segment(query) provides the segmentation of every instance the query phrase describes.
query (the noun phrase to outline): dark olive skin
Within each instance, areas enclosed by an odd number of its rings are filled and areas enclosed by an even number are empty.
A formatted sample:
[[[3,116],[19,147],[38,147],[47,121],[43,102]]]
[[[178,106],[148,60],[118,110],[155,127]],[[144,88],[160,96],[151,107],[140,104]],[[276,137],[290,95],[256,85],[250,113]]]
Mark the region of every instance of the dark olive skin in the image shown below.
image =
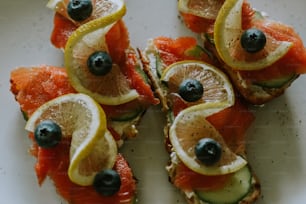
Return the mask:
[[[40,147],[45,148],[51,148],[56,146],[61,140],[62,136],[62,132],[60,126],[53,121],[51,120],[44,120],[37,125],[34,131],[34,136],[35,140]]]
[[[100,172],[95,176],[93,186],[96,191],[100,194],[104,196],[111,196],[118,192],[120,189],[121,183],[121,179],[119,174],[115,170],[109,169],[105,169],[107,170],[103,170]]]
[[[240,42],[243,49],[247,52],[251,53],[255,53],[260,51],[265,47],[266,43],[266,37],[264,33],[262,31],[255,28],[251,28],[243,32],[243,33],[241,36]]]
[[[93,9],[92,1],[90,0],[70,0],[67,6],[67,12],[71,19],[75,20],[76,21],[83,21],[90,17],[92,13]]]
[[[90,72],[95,75],[97,76],[101,76],[105,75],[110,72],[110,71],[112,67],[112,59],[108,53],[104,51],[97,51],[90,55],[87,61],[87,65]]]
[[[180,84],[179,89],[179,94],[185,101],[190,102],[194,102],[202,98],[204,92],[203,85],[198,80],[192,79],[186,79]]]
[[[222,151],[221,145],[216,141],[210,138],[204,138],[200,140],[199,140],[196,146],[195,147],[195,153],[198,160],[204,164],[208,166],[210,166],[214,164],[219,161],[221,157]]]

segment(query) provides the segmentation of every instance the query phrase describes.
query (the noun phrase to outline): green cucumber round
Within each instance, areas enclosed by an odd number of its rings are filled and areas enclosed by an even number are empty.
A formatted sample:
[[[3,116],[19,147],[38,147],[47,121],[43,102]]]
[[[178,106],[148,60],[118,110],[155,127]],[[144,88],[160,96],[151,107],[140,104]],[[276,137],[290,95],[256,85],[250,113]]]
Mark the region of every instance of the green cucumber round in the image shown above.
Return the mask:
[[[130,110],[125,112],[120,115],[116,116],[114,116],[110,119],[113,121],[117,121],[120,122],[125,121],[129,121],[134,119],[140,115],[144,112],[144,109],[140,107],[132,110]]]
[[[253,84],[266,88],[280,88],[291,82],[295,79],[296,79],[298,75],[296,74],[292,74],[278,78],[270,80],[256,82]]]
[[[250,170],[248,166],[246,166],[241,169],[232,175],[232,176],[223,188],[221,189],[211,191],[207,191],[195,190],[196,193],[201,200],[210,204],[235,204],[237,203],[245,197],[249,192],[251,188],[252,184],[252,175]]]

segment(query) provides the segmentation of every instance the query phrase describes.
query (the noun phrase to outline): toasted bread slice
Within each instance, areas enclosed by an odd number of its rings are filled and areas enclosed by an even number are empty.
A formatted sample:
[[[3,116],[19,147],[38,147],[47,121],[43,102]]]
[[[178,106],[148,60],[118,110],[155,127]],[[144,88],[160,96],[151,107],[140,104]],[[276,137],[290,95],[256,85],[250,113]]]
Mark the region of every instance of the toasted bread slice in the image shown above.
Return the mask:
[[[170,141],[169,136],[169,130],[173,122],[174,118],[173,114],[171,114],[172,110],[171,100],[167,89],[160,79],[160,77],[157,73],[156,69],[159,69],[155,66],[161,62],[156,63],[158,57],[159,50],[155,47],[152,40],[148,40],[148,45],[144,53],[139,51],[141,60],[143,64],[144,70],[149,78],[156,94],[160,98],[162,109],[165,113],[167,118],[167,122],[164,127],[165,145],[170,157],[169,162],[166,167],[169,177],[169,181],[175,185],[175,181],[178,170],[178,166],[182,162],[178,157]],[[252,169],[248,163],[247,167],[250,173],[250,177],[249,190],[236,202],[241,204],[244,203],[253,203],[259,198],[261,191],[260,183],[257,177]],[[187,190],[177,186],[186,198],[186,201],[190,204],[195,204],[212,203],[200,196],[199,190],[193,189],[189,189]],[[246,157],[245,148],[240,153],[245,159]],[[163,62],[161,66],[166,66]]]

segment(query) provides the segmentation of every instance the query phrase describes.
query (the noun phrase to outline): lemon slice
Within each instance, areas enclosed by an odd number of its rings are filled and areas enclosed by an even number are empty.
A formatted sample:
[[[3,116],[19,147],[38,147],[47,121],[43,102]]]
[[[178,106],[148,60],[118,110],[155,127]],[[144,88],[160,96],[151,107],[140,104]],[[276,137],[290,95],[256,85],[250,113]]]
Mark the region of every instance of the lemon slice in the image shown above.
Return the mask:
[[[91,185],[94,177],[100,170],[107,168],[112,168],[115,162],[117,153],[117,146],[112,136],[106,129],[106,117],[103,108],[90,97],[84,94],[78,93],[80,94],[69,94],[58,97],[40,106],[31,116],[27,122],[25,128],[27,130],[33,132],[35,128],[40,122],[48,119],[53,121],[61,127],[63,137],[71,137],[70,158],[70,163],[68,171],[69,178],[75,183],[84,186]]]
[[[278,41],[274,39],[270,36],[266,34],[267,41],[265,47],[261,51],[254,53],[249,53],[243,50],[242,46],[240,44],[240,38],[243,32],[242,25],[242,10],[243,0],[226,0],[220,10],[215,23],[214,32],[214,38],[216,49],[222,60],[229,66],[234,69],[243,70],[255,70],[262,69],[272,64],[285,55],[293,45],[291,42],[283,41]]]
[[[223,4],[224,0],[199,0],[179,0],[178,4],[178,8],[180,12],[192,14],[196,16],[202,17],[208,19],[212,19],[212,20],[216,19],[217,16],[219,11]]]
[[[98,18],[112,14],[117,12],[121,9],[123,1],[121,0],[96,0],[92,1],[93,5],[93,10],[90,16],[86,19],[80,22],[78,22],[74,20],[68,15],[67,11],[67,7],[69,3],[70,0],[49,0],[46,6],[51,9],[59,13],[77,25],[80,25]]]
[[[139,96],[138,92],[130,87],[130,83],[117,64],[113,64],[111,71],[105,75],[101,76],[97,76],[93,74],[88,70],[87,61],[90,55],[97,51],[103,51],[108,52],[108,46],[105,40],[105,35],[120,18],[125,14],[126,8],[124,2],[120,0],[117,0],[118,6],[116,11],[106,16],[101,17],[84,24],[79,27],[69,38],[65,48],[65,67],[66,67],[69,79],[73,87],[79,92],[84,93],[92,97],[100,103],[108,105],[119,105],[134,100]]]
[[[204,91],[201,99],[193,103],[195,104],[211,102],[226,102],[229,106],[234,104],[235,98],[233,88],[229,80],[225,74],[213,66],[200,61],[187,60],[175,63],[166,68],[166,70],[162,73],[161,80],[167,83],[168,91],[170,93],[178,93],[180,84],[186,79],[194,79],[198,81],[202,84]]]
[[[71,154],[70,165],[68,171],[69,178],[75,183],[79,185],[85,186],[92,185],[95,175],[99,172],[104,169],[111,169],[114,165],[116,160],[117,152],[117,145],[111,133],[107,129],[105,133],[99,140],[97,140],[88,152],[84,148],[90,148],[85,142],[78,139],[72,140],[72,145],[70,149],[70,156]]]
[[[247,161],[240,156],[233,153],[226,144],[224,140],[220,134],[205,118],[210,115],[218,112],[229,106],[227,103],[219,103],[209,103],[201,104],[194,106],[188,108],[180,112],[174,121],[170,128],[169,137],[175,151],[177,155],[183,163],[187,166],[192,170],[200,174],[207,175],[221,175],[235,172],[237,171],[247,164]],[[220,159],[216,163],[212,165],[206,165],[197,159],[195,152],[195,147],[199,140],[205,138],[213,139],[219,143],[221,147],[222,151]]]

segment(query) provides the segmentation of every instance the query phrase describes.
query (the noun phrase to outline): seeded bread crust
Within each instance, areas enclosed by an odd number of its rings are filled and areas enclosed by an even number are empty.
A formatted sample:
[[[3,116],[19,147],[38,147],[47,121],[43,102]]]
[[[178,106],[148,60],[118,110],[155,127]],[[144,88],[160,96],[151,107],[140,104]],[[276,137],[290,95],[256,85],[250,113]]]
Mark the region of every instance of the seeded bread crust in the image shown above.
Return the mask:
[[[154,48],[152,41],[149,40],[148,46],[145,52],[143,52],[138,49],[138,52],[143,65],[143,69],[149,78],[151,82],[152,87],[157,97],[160,99],[162,107],[163,112],[166,113],[167,121],[164,127],[165,145],[166,149],[170,156],[170,158],[166,167],[169,176],[169,180],[172,184],[175,177],[177,164],[180,162],[173,149],[169,139],[169,130],[172,123],[172,119],[170,117],[168,113],[169,109],[169,103],[167,99],[167,91],[163,88],[162,84],[157,75],[156,69],[155,65],[154,52],[158,52]],[[250,167],[252,174],[252,188],[249,193],[245,197],[245,198],[240,201],[239,204],[251,204],[255,202],[259,197],[261,193],[261,188],[260,183],[257,177],[252,169]],[[188,204],[208,204],[200,199],[194,191],[186,191],[179,189],[184,196]],[[241,153],[244,155],[246,153]]]
[[[144,53],[139,49],[137,49],[141,63],[142,63],[143,69],[146,74],[148,77],[151,83],[151,86],[155,94],[159,99],[162,107],[162,111],[166,112],[169,108],[166,96],[167,93],[166,92],[162,87],[161,81],[159,79],[156,73],[157,73],[156,68],[153,64],[155,63],[154,55],[154,51],[152,41],[151,43],[149,39],[149,46],[145,53]],[[150,56],[150,57],[148,56],[149,54]]]

